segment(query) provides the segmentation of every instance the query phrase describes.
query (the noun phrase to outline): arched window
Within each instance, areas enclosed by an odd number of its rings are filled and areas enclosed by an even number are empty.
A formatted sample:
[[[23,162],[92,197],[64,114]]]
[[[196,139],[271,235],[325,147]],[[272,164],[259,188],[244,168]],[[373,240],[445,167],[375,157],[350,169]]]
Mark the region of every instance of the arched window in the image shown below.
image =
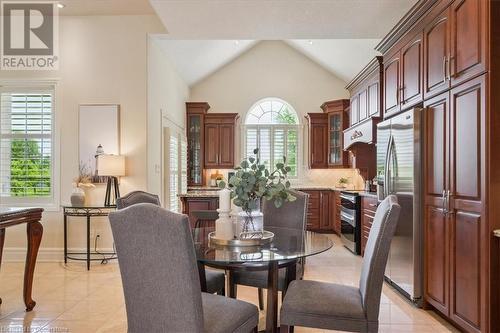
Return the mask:
[[[271,171],[274,169],[275,164],[281,161],[286,155],[287,164],[291,169],[288,177],[293,178],[298,177],[299,161],[299,120],[297,114],[291,105],[281,99],[275,98],[267,98],[256,102],[248,112],[245,119],[245,138],[243,141],[245,145],[244,150],[247,156],[252,156],[254,148],[259,148],[259,156],[262,162],[268,165]]]

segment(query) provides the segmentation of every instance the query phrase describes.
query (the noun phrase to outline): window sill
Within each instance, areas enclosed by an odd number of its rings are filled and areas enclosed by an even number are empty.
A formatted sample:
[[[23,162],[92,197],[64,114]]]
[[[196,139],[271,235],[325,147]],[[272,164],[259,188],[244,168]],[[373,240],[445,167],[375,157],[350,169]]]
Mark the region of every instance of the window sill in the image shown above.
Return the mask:
[[[31,208],[35,207],[38,208],[42,208],[47,212],[57,212],[61,211],[61,208],[59,204],[49,204],[45,203],[41,204],[37,204],[36,202],[30,203],[17,203],[13,202],[8,204],[4,203],[5,204],[0,204],[0,207],[15,208]]]

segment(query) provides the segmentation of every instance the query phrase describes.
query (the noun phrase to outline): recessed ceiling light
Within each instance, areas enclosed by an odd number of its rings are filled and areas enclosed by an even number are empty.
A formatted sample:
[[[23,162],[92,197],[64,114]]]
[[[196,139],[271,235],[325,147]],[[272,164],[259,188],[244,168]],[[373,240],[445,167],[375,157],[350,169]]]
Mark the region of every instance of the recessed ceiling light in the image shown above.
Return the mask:
[[[313,41],[312,40],[308,40],[308,43],[311,45],[313,45]]]
[[[58,3],[57,6],[60,10],[61,9],[65,7],[65,5],[61,3]]]
[[[239,40],[235,40],[234,43],[235,45],[239,45]]]

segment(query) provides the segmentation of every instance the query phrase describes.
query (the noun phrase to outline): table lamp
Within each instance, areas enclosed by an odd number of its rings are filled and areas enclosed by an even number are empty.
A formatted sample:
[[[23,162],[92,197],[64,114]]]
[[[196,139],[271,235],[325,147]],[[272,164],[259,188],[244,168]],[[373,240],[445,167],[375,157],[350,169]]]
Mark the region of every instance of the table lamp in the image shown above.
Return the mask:
[[[118,178],[120,176],[125,176],[125,157],[118,155],[99,155],[97,158],[97,172],[99,176],[108,176],[104,206],[114,206],[116,202],[116,199],[120,197]],[[112,192],[113,190],[113,200],[111,201]]]

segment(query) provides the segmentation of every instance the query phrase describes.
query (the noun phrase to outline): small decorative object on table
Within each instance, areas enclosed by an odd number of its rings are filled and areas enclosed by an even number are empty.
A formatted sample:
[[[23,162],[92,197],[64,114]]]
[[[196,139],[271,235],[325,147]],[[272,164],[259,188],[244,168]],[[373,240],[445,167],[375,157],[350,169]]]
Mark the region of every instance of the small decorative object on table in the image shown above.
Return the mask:
[[[227,185],[230,191],[230,196],[235,206],[239,207],[243,210],[237,214],[237,218],[235,230],[235,238],[239,240],[252,239],[261,239],[264,237],[263,222],[263,215],[260,209],[260,204],[261,200],[273,200],[276,207],[281,207],[284,202],[297,200],[290,192],[290,183],[287,179],[287,173],[292,169],[286,163],[286,157],[283,157],[283,161],[276,163],[275,168],[272,172],[261,162],[258,153],[260,150],[256,149],[252,152],[256,155],[242,161],[239,167],[235,168],[235,174],[229,180]],[[226,189],[226,183],[222,180],[218,185],[222,189]],[[221,200],[220,205],[229,205]]]
[[[85,163],[81,163],[79,167],[79,173],[78,177],[74,178],[73,183],[74,188],[70,197],[71,204],[74,206],[83,206],[85,203],[85,193],[83,188],[91,188],[96,187],[92,183],[92,174],[90,169]]]

